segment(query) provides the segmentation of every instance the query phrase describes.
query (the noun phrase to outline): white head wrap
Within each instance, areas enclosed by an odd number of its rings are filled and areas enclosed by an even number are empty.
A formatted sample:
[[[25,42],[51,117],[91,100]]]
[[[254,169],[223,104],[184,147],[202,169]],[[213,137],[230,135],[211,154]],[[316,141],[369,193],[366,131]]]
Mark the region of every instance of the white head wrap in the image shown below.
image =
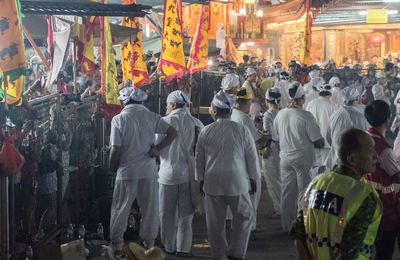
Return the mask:
[[[235,87],[239,87],[240,83],[239,78],[236,74],[230,73],[232,74],[227,74],[222,80],[221,84],[221,88],[225,91],[231,90],[231,89]]]
[[[252,68],[247,68],[246,71],[246,75],[249,76],[256,73],[256,70]]]
[[[309,75],[311,79],[313,79],[319,77],[320,75],[319,71],[315,70],[313,70],[309,72]]]
[[[270,76],[271,76],[271,75],[276,73],[276,69],[272,67],[270,67],[269,69],[268,67],[268,72]]]
[[[385,75],[384,71],[380,71],[376,73],[376,78],[380,79],[378,78],[384,78],[385,76]]]
[[[222,23],[219,23],[218,22],[217,27],[220,31],[223,27],[225,25]]]
[[[128,87],[120,90],[119,93],[120,94],[118,98],[120,100],[126,104],[127,103],[131,100],[138,102],[142,102],[146,100],[147,100],[148,94],[144,91],[142,89],[133,87]]]
[[[229,94],[222,91],[219,91],[214,97],[212,101],[213,105],[219,108],[224,109],[231,109],[235,103],[236,101],[236,96],[233,94]]]
[[[290,99],[296,99],[300,98],[305,95],[305,91],[304,89],[299,82],[294,82],[290,84],[288,89],[289,91],[293,88],[297,87],[297,90],[295,96],[292,98],[289,94]]]
[[[338,84],[340,83],[340,79],[338,77],[334,76],[329,80],[329,84],[332,88],[333,87]]]
[[[270,89],[266,92],[265,99],[271,101],[276,100],[280,100],[281,98],[281,96],[279,88],[275,87],[274,87]]]
[[[319,85],[318,89],[320,92],[324,91],[332,93],[332,87],[328,84],[324,84],[320,86]]]
[[[318,89],[325,84],[325,81],[322,79],[324,78],[318,77],[311,79],[311,86],[316,88]]]
[[[166,102],[168,103],[172,103],[185,104],[190,102],[190,100],[187,94],[184,92],[180,90],[178,90],[171,92],[168,96]]]
[[[359,91],[354,87],[347,87],[343,89],[342,92],[344,99],[344,101],[348,102],[351,101],[356,100],[360,95]]]

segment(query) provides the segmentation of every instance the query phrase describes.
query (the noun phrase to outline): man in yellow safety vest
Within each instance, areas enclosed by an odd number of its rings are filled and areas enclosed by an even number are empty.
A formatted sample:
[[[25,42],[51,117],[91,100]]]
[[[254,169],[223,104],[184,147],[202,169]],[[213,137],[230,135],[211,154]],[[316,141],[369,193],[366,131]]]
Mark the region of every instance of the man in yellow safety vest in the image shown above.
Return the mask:
[[[375,172],[377,157],[374,147],[374,141],[366,132],[353,128],[343,132],[340,138],[338,154],[340,161],[338,165],[318,176],[311,182],[304,196],[303,208],[299,213],[298,217],[292,228],[291,235],[295,240],[295,244],[299,259],[321,259],[325,260],[332,259],[336,260],[349,259],[369,259],[382,215],[382,205],[377,193],[370,185],[360,181],[361,177],[364,173]]]

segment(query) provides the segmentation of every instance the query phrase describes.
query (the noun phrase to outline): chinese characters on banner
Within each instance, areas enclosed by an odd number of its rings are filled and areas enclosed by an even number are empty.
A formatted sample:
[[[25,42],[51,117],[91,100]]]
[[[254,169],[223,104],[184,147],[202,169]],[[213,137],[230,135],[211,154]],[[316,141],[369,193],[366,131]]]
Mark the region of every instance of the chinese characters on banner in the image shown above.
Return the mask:
[[[0,73],[1,79],[0,98],[4,98],[4,92],[7,92],[7,104],[12,104],[20,101],[21,95],[23,91],[23,76],[25,65],[25,59],[22,32],[22,27],[19,9],[19,1],[11,0],[3,1],[0,10],[0,33],[1,37],[0,46]]]
[[[190,57],[187,66],[189,72],[193,74],[194,73],[208,68],[208,37],[209,15],[209,6],[202,5],[201,11],[195,36],[194,35],[193,41],[190,52]]]
[[[133,79],[135,87],[139,87],[144,82],[148,83],[149,79],[146,63],[143,60],[143,51],[142,40],[141,25],[138,18],[134,18],[124,17],[122,21],[122,25],[125,26],[138,29],[136,40],[128,43],[121,44],[121,55],[123,75],[123,80]],[[123,4],[132,4],[136,1],[132,0],[123,0]]]
[[[181,7],[181,0],[164,0],[164,12],[163,33],[161,54],[160,63],[161,71],[165,76],[167,82],[171,81],[174,77],[180,77],[184,74],[185,70],[185,58],[183,49],[181,17],[178,14],[182,14]]]

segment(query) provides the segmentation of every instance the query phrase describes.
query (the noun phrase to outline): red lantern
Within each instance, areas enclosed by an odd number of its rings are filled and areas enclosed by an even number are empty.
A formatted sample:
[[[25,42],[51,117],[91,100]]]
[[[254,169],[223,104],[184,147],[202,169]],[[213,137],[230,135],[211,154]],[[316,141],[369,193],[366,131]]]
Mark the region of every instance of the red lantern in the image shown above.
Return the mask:
[[[368,36],[368,42],[375,45],[379,45],[383,43],[385,40],[385,35],[384,35],[380,33],[372,33],[372,34]]]

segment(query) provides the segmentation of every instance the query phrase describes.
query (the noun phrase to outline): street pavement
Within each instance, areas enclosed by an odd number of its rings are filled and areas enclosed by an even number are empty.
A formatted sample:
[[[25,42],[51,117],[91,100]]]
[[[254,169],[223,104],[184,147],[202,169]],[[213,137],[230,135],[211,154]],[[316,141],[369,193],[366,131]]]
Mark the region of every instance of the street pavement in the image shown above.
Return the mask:
[[[263,180],[262,191],[258,210],[257,223],[257,229],[251,233],[246,259],[249,260],[287,260],[296,259],[296,255],[292,240],[290,240],[289,235],[281,230],[280,225],[280,218],[272,218],[273,208],[271,200],[268,195],[265,183]],[[186,259],[200,260],[205,259],[212,259],[211,255],[210,246],[207,239],[207,235],[205,215],[195,215],[193,222],[193,242],[192,253],[195,256]],[[176,260],[182,260],[182,258],[167,256],[167,259]],[[228,242],[229,240],[229,227],[227,229]]]

